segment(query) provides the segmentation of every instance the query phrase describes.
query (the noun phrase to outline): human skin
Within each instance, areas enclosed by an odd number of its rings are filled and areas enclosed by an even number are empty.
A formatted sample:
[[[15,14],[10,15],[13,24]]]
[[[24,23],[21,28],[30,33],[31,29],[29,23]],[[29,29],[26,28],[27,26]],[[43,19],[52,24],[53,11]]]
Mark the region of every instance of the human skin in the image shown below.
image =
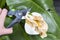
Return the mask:
[[[8,10],[7,12],[7,9],[1,9],[0,7],[0,35],[9,34],[13,33],[13,28],[7,28],[9,29],[5,28],[4,23]]]

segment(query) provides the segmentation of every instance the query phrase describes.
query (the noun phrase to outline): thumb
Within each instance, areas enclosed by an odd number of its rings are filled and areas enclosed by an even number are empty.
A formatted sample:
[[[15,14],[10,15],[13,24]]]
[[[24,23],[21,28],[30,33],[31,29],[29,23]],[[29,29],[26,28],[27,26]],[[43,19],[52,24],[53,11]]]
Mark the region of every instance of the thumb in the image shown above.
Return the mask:
[[[13,28],[9,28],[4,30],[4,34],[9,34],[13,33]]]

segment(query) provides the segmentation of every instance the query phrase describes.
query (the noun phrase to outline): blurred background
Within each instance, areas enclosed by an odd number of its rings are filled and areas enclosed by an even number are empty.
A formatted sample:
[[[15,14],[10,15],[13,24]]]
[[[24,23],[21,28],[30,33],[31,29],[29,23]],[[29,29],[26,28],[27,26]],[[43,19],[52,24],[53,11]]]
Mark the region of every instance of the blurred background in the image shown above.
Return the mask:
[[[54,5],[56,10],[59,15],[60,15],[60,0],[54,0]]]

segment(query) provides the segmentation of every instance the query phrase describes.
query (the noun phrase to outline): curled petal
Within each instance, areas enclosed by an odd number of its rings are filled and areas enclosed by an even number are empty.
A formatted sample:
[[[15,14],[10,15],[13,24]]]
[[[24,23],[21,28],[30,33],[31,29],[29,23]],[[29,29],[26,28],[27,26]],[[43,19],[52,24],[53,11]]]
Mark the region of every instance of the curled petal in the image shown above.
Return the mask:
[[[41,14],[36,12],[32,12],[34,13],[30,13],[33,15],[28,14],[26,17],[25,29],[28,29],[28,32],[27,30],[25,31],[29,34],[33,33],[33,35],[36,34],[40,34],[41,38],[43,38],[47,37],[48,26],[46,22],[44,20]],[[30,27],[29,29],[27,28]],[[29,26],[26,26],[27,25]],[[34,33],[34,31],[35,31],[35,32]]]

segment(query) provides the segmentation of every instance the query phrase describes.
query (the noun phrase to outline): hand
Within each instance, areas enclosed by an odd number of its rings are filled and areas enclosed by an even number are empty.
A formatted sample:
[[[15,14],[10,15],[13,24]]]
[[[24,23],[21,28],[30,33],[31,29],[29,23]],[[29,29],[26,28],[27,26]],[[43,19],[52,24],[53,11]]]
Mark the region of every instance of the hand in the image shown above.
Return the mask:
[[[8,28],[8,29],[4,27],[4,24],[5,18],[7,14],[7,10],[5,9],[2,10],[0,7],[0,35],[9,34],[10,34],[14,31],[12,29],[14,28]]]

